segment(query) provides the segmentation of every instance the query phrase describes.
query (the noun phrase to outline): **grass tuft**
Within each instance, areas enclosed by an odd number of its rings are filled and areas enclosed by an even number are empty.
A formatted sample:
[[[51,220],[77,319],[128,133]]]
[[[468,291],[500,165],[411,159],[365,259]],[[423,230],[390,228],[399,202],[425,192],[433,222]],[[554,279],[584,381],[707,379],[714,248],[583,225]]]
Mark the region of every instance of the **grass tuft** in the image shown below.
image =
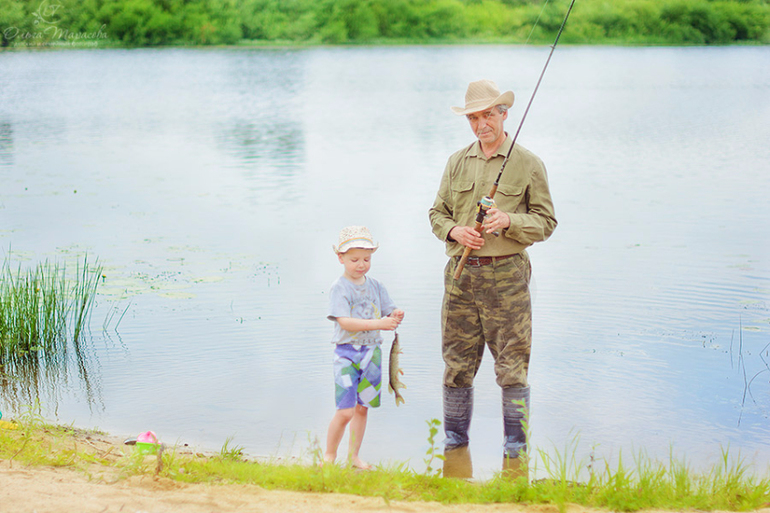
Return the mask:
[[[35,413],[28,413],[19,420],[21,428],[17,430],[0,430],[0,457],[25,466],[50,465],[81,469],[90,475],[115,476],[119,479],[134,475],[156,475],[188,483],[229,484],[253,484],[267,489],[327,493],[341,493],[382,498],[386,504],[396,501],[432,501],[448,504],[506,504],[553,505],[563,512],[572,504],[617,511],[664,510],[702,510],[749,511],[767,507],[770,502],[770,479],[754,477],[743,458],[735,458],[724,449],[721,460],[710,470],[702,473],[693,472],[685,462],[673,459],[666,463],[654,460],[641,450],[631,458],[621,458],[613,465],[605,461],[602,469],[593,459],[587,464],[575,460],[577,437],[568,443],[564,452],[547,455],[547,477],[531,482],[524,479],[510,480],[501,475],[483,483],[437,477],[433,472],[418,473],[401,464],[362,473],[344,465],[303,464],[293,461],[245,459],[241,449],[228,438],[219,453],[208,456],[181,454],[173,447],[162,452],[162,464],[157,464],[155,456],[144,456],[131,447],[123,446],[118,451],[94,450],[94,444],[82,441],[83,433],[68,427],[49,426]],[[537,450],[541,459],[546,455],[542,450]]]
[[[53,262],[45,261],[30,269],[23,269],[20,263],[16,268],[11,263],[10,256],[6,256],[0,271],[0,388],[10,403],[19,406],[23,401],[31,402],[38,399],[37,392],[44,382],[66,381],[70,366],[73,362],[81,379],[85,380],[88,388],[88,365],[83,336],[88,329],[91,314],[94,304],[98,282],[102,269],[98,263],[89,263],[87,254],[77,265],[76,270],[72,276],[68,275],[65,265]]]

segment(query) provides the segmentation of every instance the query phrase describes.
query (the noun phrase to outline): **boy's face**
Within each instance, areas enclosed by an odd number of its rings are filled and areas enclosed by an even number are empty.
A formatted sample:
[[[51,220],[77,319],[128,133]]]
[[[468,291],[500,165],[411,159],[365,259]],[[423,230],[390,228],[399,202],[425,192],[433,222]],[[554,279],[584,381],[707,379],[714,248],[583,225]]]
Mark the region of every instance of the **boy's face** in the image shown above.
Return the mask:
[[[338,255],[339,261],[343,264],[345,269],[344,274],[348,279],[354,282],[360,282],[371,267],[371,259],[373,251],[367,249],[353,248],[344,253]]]

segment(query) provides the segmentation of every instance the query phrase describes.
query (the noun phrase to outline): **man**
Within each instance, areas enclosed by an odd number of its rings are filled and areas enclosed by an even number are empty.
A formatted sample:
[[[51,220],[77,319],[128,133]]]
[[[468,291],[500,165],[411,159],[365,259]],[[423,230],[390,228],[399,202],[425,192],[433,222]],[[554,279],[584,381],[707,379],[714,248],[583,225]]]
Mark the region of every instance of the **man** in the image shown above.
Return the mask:
[[[531,308],[529,290],[531,269],[526,247],[549,237],[557,225],[548,185],[545,167],[537,156],[516,144],[500,180],[494,199],[496,206],[489,209],[480,234],[473,228],[479,200],[489,194],[513,140],[503,129],[515,96],[511,90],[501,94],[496,84],[488,79],[469,84],[465,98],[465,107],[451,107],[456,114],[466,116],[477,140],[450,156],[436,198],[429,215],[434,234],[446,244],[446,252],[450,259],[445,269],[445,288],[442,312],[442,352],[445,363],[443,394],[445,441],[444,476],[472,477],[468,436],[473,406],[473,383],[486,345],[493,356],[497,384],[502,388],[504,439],[503,470],[513,475],[521,474],[519,458],[526,453],[526,435],[521,423],[529,406],[530,393],[527,378],[531,344]],[[458,280],[453,277],[465,247],[474,250]]]

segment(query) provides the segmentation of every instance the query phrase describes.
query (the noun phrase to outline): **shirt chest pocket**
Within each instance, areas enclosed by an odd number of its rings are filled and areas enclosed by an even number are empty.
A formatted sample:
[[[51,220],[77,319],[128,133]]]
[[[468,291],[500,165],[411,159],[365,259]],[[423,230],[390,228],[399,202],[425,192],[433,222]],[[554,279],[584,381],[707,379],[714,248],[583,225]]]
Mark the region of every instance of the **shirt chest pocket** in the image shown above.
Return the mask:
[[[475,206],[474,195],[474,182],[470,181],[465,182],[453,182],[451,185],[451,190],[453,198],[453,202],[456,208],[467,209],[468,205]]]
[[[526,212],[527,208],[525,200],[524,202],[526,188],[523,186],[519,186],[504,184],[499,184],[495,198],[498,208],[506,212]]]

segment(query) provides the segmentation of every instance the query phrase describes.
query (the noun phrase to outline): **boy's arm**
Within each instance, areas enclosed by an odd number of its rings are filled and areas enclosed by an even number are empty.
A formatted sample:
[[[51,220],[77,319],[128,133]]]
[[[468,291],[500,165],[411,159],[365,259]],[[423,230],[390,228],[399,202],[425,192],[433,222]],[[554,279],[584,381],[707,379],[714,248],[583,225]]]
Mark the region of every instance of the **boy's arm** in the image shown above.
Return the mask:
[[[336,319],[342,329],[353,332],[361,331],[384,330],[395,330],[401,320],[396,317],[389,316],[378,319],[362,319],[350,317],[337,317]]]

